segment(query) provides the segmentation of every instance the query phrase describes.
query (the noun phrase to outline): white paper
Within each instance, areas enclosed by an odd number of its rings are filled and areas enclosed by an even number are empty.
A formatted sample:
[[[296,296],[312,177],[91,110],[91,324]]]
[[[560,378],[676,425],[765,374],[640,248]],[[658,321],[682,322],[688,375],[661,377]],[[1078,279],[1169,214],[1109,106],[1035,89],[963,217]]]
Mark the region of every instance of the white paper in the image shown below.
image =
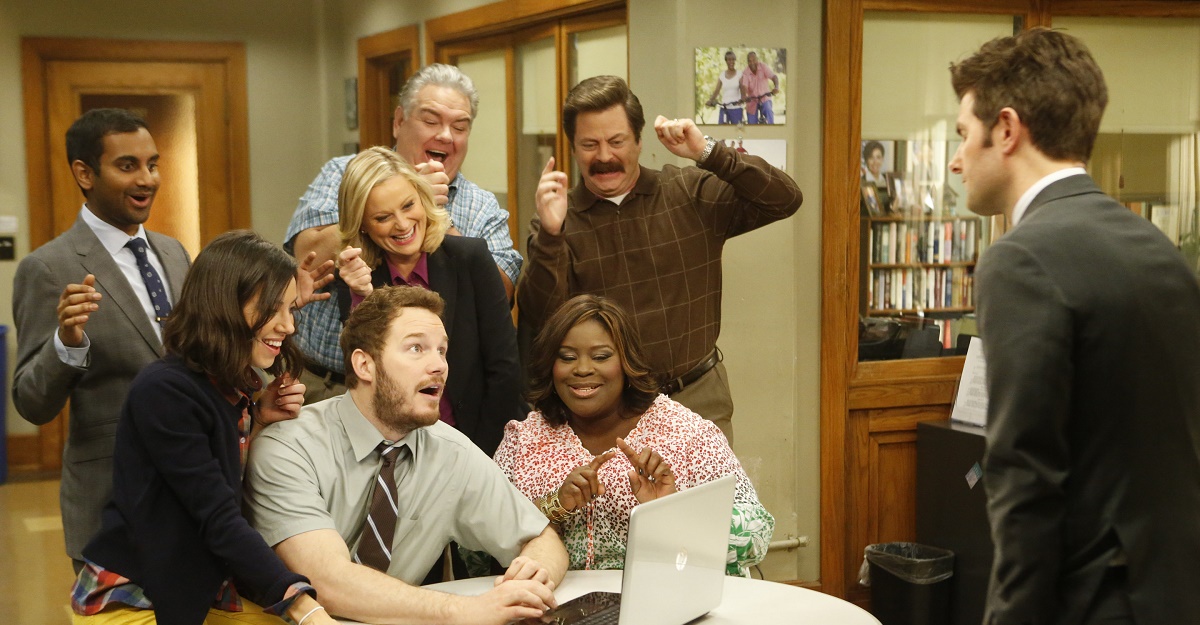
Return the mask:
[[[980,337],[971,337],[951,416],[951,420],[979,426],[986,426],[988,399],[986,384],[986,364],[983,345]]]

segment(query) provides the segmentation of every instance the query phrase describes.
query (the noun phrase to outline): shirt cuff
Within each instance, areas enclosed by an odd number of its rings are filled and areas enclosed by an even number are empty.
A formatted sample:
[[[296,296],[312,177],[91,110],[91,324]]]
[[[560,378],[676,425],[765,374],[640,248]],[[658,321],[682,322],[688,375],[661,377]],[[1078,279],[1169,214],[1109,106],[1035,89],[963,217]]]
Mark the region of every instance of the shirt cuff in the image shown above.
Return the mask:
[[[86,368],[90,363],[90,340],[85,333],[83,339],[82,345],[78,347],[68,347],[63,344],[57,331],[54,331],[53,338],[56,352],[61,362],[70,366],[78,368]]]
[[[307,583],[303,582],[295,582],[286,590],[284,598],[280,602],[268,607],[264,607],[264,612],[275,616],[279,616],[289,623],[293,623],[286,613],[293,602],[303,594],[307,594],[316,599],[316,592],[314,587]]]

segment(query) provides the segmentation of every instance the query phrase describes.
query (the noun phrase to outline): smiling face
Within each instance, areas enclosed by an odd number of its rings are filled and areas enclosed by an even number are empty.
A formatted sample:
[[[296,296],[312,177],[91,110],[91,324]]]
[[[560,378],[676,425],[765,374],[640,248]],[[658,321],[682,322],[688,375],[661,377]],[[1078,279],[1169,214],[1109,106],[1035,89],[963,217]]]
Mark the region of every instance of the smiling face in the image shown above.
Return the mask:
[[[1015,201],[1009,201],[1006,182],[1007,178],[1001,152],[992,139],[991,133],[974,113],[974,95],[968,91],[961,100],[956,126],[962,141],[949,165],[952,172],[960,174],[967,192],[966,202],[969,209],[979,215],[988,216],[1003,214],[1011,210]]]
[[[271,315],[265,324],[255,332],[253,345],[251,351],[251,365],[263,369],[270,368],[280,353],[280,349],[284,339],[295,331],[293,309],[297,295],[297,286],[293,278],[284,291],[280,300],[275,306]],[[243,306],[243,314],[249,328],[253,328],[257,322],[260,293],[255,293]]]
[[[639,162],[641,147],[631,127],[622,104],[601,111],[579,113],[576,122],[574,152],[585,186],[598,197],[607,198],[628,193],[634,186],[640,173]]]
[[[428,221],[423,203],[412,184],[404,176],[396,175],[373,188],[368,196],[360,228],[387,256],[394,263],[401,265],[410,265],[415,263],[421,253]]]
[[[414,429],[431,425],[440,419],[439,405],[448,372],[446,357],[448,338],[440,317],[428,310],[420,308],[404,308],[402,313],[390,322],[388,335],[374,368],[373,385],[373,410],[376,418],[385,425],[398,433],[406,434]]]
[[[393,129],[397,152],[411,164],[415,165],[431,161],[441,161],[444,165],[446,174],[453,181],[466,156],[472,121],[469,98],[453,88],[436,85],[428,85],[417,92],[411,116],[407,116],[398,107],[395,113]]]
[[[884,158],[883,150],[879,148],[873,148],[865,161],[869,172],[876,178],[880,175]]]
[[[727,69],[731,71],[735,69],[736,55],[731,52],[726,53],[724,58],[727,66]]]
[[[556,393],[574,418],[592,421],[609,418],[619,418],[625,381],[623,365],[612,337],[602,324],[592,318],[573,326],[563,339],[554,362],[552,376]]]
[[[134,132],[112,133],[103,136],[103,152],[100,158],[100,171],[95,172],[81,161],[72,162],[72,170],[78,183],[84,191],[89,209],[100,219],[132,236],[137,232],[138,226],[148,219],[153,201],[160,183],[158,168],[159,155],[154,140],[144,127]]]
[[[758,58],[756,52],[750,52],[747,56],[747,62],[751,72],[756,72],[758,64]]]

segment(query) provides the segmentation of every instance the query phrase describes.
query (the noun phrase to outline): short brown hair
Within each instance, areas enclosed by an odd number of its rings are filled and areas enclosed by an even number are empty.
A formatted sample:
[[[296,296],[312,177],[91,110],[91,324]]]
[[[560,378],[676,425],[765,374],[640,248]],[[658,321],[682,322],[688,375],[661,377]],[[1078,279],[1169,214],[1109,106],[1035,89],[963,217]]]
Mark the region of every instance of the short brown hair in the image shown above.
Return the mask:
[[[289,284],[295,279],[297,266],[292,257],[250,230],[235,230],[219,235],[201,251],[190,268],[180,296],[166,322],[163,333],[163,344],[166,351],[179,356],[189,368],[212,377],[223,387],[244,388],[252,384],[251,353],[255,335],[274,315]],[[268,371],[275,376],[285,372],[298,379],[303,364],[301,354],[288,336],[283,341],[280,354]],[[248,326],[242,308],[257,295],[255,325]]]
[[[339,232],[343,247],[349,245],[362,249],[361,259],[374,270],[385,257],[383,250],[362,232],[367,201],[370,193],[377,186],[395,177],[403,177],[413,186],[423,206],[426,216],[425,232],[421,250],[428,253],[437,250],[450,226],[451,221],[447,210],[435,203],[432,189],[428,183],[411,165],[390,148],[375,146],[362,151],[348,163],[339,188]]]
[[[528,399],[550,424],[557,426],[566,423],[569,412],[554,388],[553,369],[561,344],[570,330],[584,321],[596,321],[609,333],[613,340],[615,349],[620,358],[626,383],[621,396],[621,416],[642,415],[659,395],[660,379],[650,368],[641,346],[637,331],[622,308],[614,301],[606,297],[586,294],[577,296],[561,305],[546,323],[534,342],[530,354]]]
[[[1108,99],[1106,85],[1101,71],[1085,45],[1078,39],[1064,33],[1038,27],[1010,37],[1001,37],[985,43],[976,54],[950,67],[953,88],[960,99],[970,92],[974,97],[973,113],[989,131],[995,126],[1002,108],[1011,107],[1029,129],[1032,142],[1044,155],[1056,160],[1089,160]]]
[[[564,103],[562,114],[563,126],[570,142],[574,143],[577,115],[581,113],[600,112],[618,105],[622,105],[636,141],[640,143],[641,133],[646,123],[640,102],[622,78],[609,75],[603,75],[585,79],[571,89]]]
[[[344,357],[345,384],[348,389],[357,388],[359,381],[350,359],[355,350],[362,350],[378,362],[386,342],[390,326],[393,320],[401,316],[406,308],[421,308],[431,312],[441,318],[446,304],[438,293],[419,287],[401,286],[376,287],[351,313],[344,325],[340,339],[340,344]]]

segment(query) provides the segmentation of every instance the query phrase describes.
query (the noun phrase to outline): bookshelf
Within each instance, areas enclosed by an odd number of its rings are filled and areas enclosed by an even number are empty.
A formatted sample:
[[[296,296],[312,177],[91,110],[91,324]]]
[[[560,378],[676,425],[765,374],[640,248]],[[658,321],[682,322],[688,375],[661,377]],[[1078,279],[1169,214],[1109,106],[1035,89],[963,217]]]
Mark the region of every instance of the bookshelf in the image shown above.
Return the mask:
[[[968,313],[974,311],[974,268],[978,255],[982,228],[979,219],[965,217],[888,216],[866,218],[866,240],[863,247],[868,256],[867,275],[866,311],[868,316],[888,316],[925,313]]]

